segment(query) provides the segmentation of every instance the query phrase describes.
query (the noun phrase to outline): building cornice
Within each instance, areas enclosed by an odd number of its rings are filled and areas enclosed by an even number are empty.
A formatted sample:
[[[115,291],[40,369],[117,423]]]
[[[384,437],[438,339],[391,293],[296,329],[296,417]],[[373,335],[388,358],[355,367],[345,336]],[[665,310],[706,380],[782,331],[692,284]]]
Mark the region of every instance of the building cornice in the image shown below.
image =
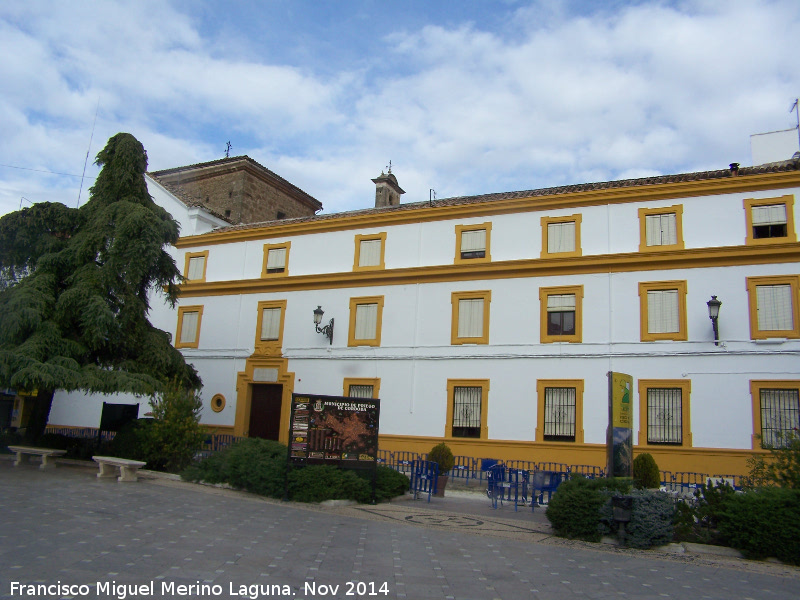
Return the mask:
[[[609,255],[592,255],[563,258],[536,258],[477,264],[453,264],[360,272],[354,271],[275,278],[236,280],[196,283],[185,283],[180,286],[180,296],[184,298],[206,296],[270,293],[309,290],[374,287],[411,284],[504,279],[609,273],[702,268],[800,262],[800,243],[786,243],[767,246],[738,246],[665,251],[642,254],[637,252]]]
[[[268,223],[263,225],[247,225],[179,239],[175,247],[182,248],[269,239],[273,238],[435,221],[486,217],[507,214],[550,211],[602,205],[677,199],[681,198],[752,192],[800,186],[800,171],[792,170],[721,178],[623,186],[562,192],[560,188],[552,188],[552,193],[541,189],[537,194],[512,198],[492,199],[472,201],[468,198],[430,203],[403,204],[385,209],[372,209]]]

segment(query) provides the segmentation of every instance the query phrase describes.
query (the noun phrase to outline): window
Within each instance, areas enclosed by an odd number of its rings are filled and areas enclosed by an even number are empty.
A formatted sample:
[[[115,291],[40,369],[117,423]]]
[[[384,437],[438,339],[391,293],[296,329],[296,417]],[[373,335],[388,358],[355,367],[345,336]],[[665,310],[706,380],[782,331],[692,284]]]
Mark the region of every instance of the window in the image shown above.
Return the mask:
[[[385,244],[387,233],[383,232],[378,234],[366,235],[356,235],[355,240],[355,253],[354,270],[385,269],[384,254],[385,256]]]
[[[263,301],[258,303],[258,313],[255,344],[256,351],[260,353],[280,353],[282,348],[282,341],[286,304],[286,300],[280,300],[276,301]]]
[[[348,346],[380,346],[382,316],[384,301],[384,296],[350,298],[350,316]]]
[[[489,262],[491,259],[490,254],[491,222],[473,225],[459,225],[455,226],[456,242],[455,264],[459,264],[467,262]]]
[[[276,244],[265,244],[262,271],[262,277],[284,276],[288,275],[288,270],[289,254],[291,242]]]
[[[797,436],[800,429],[800,381],[776,381],[764,380],[750,382],[754,425],[753,448],[766,447],[782,447],[787,444],[790,432]]]
[[[184,276],[188,281],[197,282],[204,282],[206,275],[206,265],[209,252],[207,251],[192,253],[186,253],[185,258]]]
[[[583,394],[584,384],[583,380],[537,380],[537,423],[535,435],[537,441],[575,442],[583,444]]]
[[[455,345],[464,344],[489,344],[489,309],[491,298],[491,291],[475,291],[473,292],[453,292],[451,296],[452,310],[451,333],[451,344]]]
[[[640,420],[639,445],[669,445],[691,447],[690,412],[690,402],[691,382],[687,380],[638,380],[639,396],[639,414]]]
[[[559,257],[582,256],[580,231],[582,215],[577,214],[563,217],[541,217],[542,237],[542,246],[541,257]]]
[[[645,208],[639,208],[640,236],[640,252],[685,248],[682,233],[682,219],[683,205],[677,205],[669,207],[653,209]]]
[[[749,304],[751,339],[786,338],[800,338],[800,316],[798,312],[798,283],[800,276],[794,275],[784,276],[752,277],[747,278],[747,285]]]
[[[178,323],[175,348],[198,348],[201,322],[203,310],[203,306],[187,306],[178,308]]]
[[[380,390],[380,378],[345,378],[343,385],[343,395],[347,397],[378,399]]]
[[[780,197],[763,199],[744,199],[744,207],[747,227],[746,244],[755,245],[797,241],[795,232],[793,215],[794,195],[785,195]]]
[[[489,380],[453,380],[447,382],[448,403],[447,418],[445,430],[445,437],[488,439],[488,421],[487,417],[488,405]]]
[[[540,343],[567,342],[582,342],[582,308],[583,286],[563,286],[557,287],[540,288]]]
[[[668,281],[664,282],[639,282],[640,310],[641,341],[669,340],[687,341],[686,294],[687,286],[686,281]]]

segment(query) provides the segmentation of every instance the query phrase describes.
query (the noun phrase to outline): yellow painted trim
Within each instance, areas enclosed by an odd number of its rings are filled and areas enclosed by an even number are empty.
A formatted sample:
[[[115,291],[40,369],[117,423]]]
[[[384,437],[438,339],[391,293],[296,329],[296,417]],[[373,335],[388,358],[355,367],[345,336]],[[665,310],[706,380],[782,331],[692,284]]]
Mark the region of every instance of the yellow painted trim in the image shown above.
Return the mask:
[[[666,444],[648,444],[648,431],[647,390],[651,388],[681,388],[682,438],[682,444],[669,444],[670,447],[682,447],[687,448],[692,447],[692,437],[690,412],[691,380],[681,379],[673,380],[639,379],[638,383],[639,403],[639,422],[638,447],[662,447]]]
[[[379,296],[357,297],[350,299],[350,307],[348,339],[348,346],[370,346],[375,347],[380,346],[382,329],[382,316],[385,296]],[[376,337],[373,339],[355,339],[356,318],[357,306],[369,304],[377,304],[376,331]]]
[[[484,440],[488,439],[488,400],[490,385],[489,379],[447,379],[447,411],[445,427],[445,437],[450,439],[465,440],[474,440],[477,438],[454,438],[452,432],[452,427],[454,408],[454,391],[456,387],[481,387],[481,414],[480,437],[479,439]]]
[[[575,421],[575,442],[563,442],[549,441],[546,443],[559,444],[584,444],[583,415],[583,405],[584,383],[584,379],[578,379],[570,380],[566,379],[560,380],[537,379],[537,421],[535,431],[535,441],[544,443],[545,400],[545,388],[575,388],[576,392]]]
[[[791,194],[778,197],[770,198],[747,198],[743,200],[746,219],[746,234],[745,245],[760,245],[791,242],[797,242],[797,237],[794,222],[794,195]],[[759,206],[775,205],[778,204],[785,204],[787,217],[787,236],[778,238],[761,238],[757,239],[753,237],[752,208]]]
[[[793,389],[800,390],[800,380],[750,380],[750,387],[752,411],[753,434],[751,438],[752,449],[756,450],[761,449],[761,439],[762,433],[761,416],[760,393],[762,389]]]
[[[215,425],[204,423],[200,423],[201,426],[207,434],[234,435],[234,427],[232,426]]]
[[[225,408],[226,404],[226,400],[223,394],[218,393],[213,396],[210,403],[211,410],[217,413],[221,412]]]
[[[291,241],[274,244],[264,244],[263,249],[262,269],[261,276],[263,278],[287,277],[289,274],[289,257],[291,245]],[[269,251],[274,249],[285,249],[285,266],[283,272],[271,273],[267,273],[268,256]]]
[[[445,206],[420,206],[407,209],[403,208],[357,214],[348,213],[331,218],[291,223],[271,223],[262,227],[239,229],[182,237],[175,243],[178,248],[255,240],[338,231],[385,227],[396,225],[447,220],[488,217],[496,215],[569,209],[580,207],[648,201],[655,201],[712,195],[761,191],[800,186],[800,171],[787,171],[779,173],[754,174],[735,177],[633,186],[627,186],[559,193],[555,191],[542,195]]]
[[[353,271],[368,271],[381,270],[385,269],[385,252],[387,233],[385,232],[374,234],[357,234],[355,237],[355,251]],[[381,242],[380,258],[379,265],[367,266],[360,266],[359,263],[360,259],[361,243],[363,241],[373,241],[375,240],[380,240]]]
[[[641,341],[671,340],[678,341],[686,341],[688,337],[687,314],[686,305],[687,283],[684,279],[679,281],[643,282],[639,282],[640,310],[640,323]],[[679,332],[649,333],[648,328],[648,312],[647,291],[666,291],[668,290],[677,290],[679,294],[678,298],[679,304]]]
[[[258,303],[257,322],[254,345],[256,354],[275,354],[280,355],[282,352],[282,347],[287,300],[275,300],[273,301],[262,301]],[[281,309],[279,331],[277,340],[262,340],[261,335],[263,320],[263,313],[264,309],[273,309],[277,308]]]
[[[779,338],[795,339],[800,337],[800,296],[798,295],[800,275],[785,275],[779,276],[747,277],[746,282],[748,298],[751,339],[756,340],[762,339]],[[791,285],[793,321],[793,330],[768,330],[762,331],[758,329],[757,293],[756,288],[762,285]]]
[[[208,263],[209,250],[203,250],[205,251],[193,252],[187,252],[185,255],[184,276],[188,282],[189,281],[197,283],[201,283],[206,281],[206,271]],[[198,258],[203,257],[204,259],[202,277],[199,279],[188,280],[190,262],[192,258]]]
[[[543,287],[539,289],[540,309],[540,344],[548,343],[561,342],[578,343],[582,342],[582,301],[584,293],[584,285],[577,285],[575,286]],[[548,326],[547,303],[550,295],[575,295],[575,335],[549,335],[547,332]]]
[[[540,218],[542,233],[542,247],[540,255],[541,258],[556,258],[577,257],[582,256],[581,237],[581,232],[582,214],[572,214],[574,215],[559,217],[550,217],[544,216]],[[575,250],[571,252],[551,253],[548,250],[549,246],[548,241],[548,224],[567,223],[569,222],[575,222]]]
[[[648,252],[670,250],[682,250],[685,248],[683,236],[682,223],[683,205],[674,205],[674,206],[659,208],[639,208],[638,212],[640,228],[640,239],[639,252]],[[649,246],[646,242],[646,216],[663,215],[665,214],[675,214],[676,226],[676,244],[660,245]]]
[[[491,245],[491,234],[492,222],[468,225],[455,225],[455,240],[456,240],[454,264],[463,264],[486,263],[492,262],[490,253]],[[462,232],[485,230],[485,235],[486,241],[485,256],[481,258],[471,258],[465,259],[461,257]]]
[[[458,292],[451,292],[451,299],[452,311],[451,320],[451,345],[474,344],[489,344],[490,316],[491,290],[482,290],[480,291]],[[483,325],[482,336],[476,337],[458,337],[459,311],[459,301],[468,299],[483,299]]]
[[[380,378],[344,378],[343,383],[343,396],[349,397],[350,386],[355,385],[371,385],[373,388],[373,392],[372,399],[380,399]]]
[[[693,249],[647,253],[632,253],[551,259],[525,259],[469,265],[443,265],[362,272],[345,272],[296,276],[284,278],[235,280],[203,283],[185,283],[180,286],[180,297],[191,297],[282,292],[450,282],[613,273],[769,264],[800,262],[800,243],[750,247],[744,246]]]
[[[288,359],[277,357],[265,357],[253,355],[246,360],[244,371],[237,373],[237,380],[236,387],[237,397],[234,430],[234,436],[249,436],[249,426],[252,396],[252,384],[270,383],[282,386],[281,417],[279,439],[281,443],[288,444],[289,438],[289,427],[291,407],[291,399],[294,388],[295,373],[287,371],[288,365]],[[253,380],[255,368],[273,368],[278,370],[277,382],[262,382]]]
[[[200,331],[204,306],[202,305],[197,305],[193,306],[182,306],[178,308],[177,323],[178,321],[174,347],[177,348],[198,348],[199,344]],[[181,343],[181,335],[182,331],[184,314],[196,312],[198,313],[197,333],[195,340],[192,342]]]

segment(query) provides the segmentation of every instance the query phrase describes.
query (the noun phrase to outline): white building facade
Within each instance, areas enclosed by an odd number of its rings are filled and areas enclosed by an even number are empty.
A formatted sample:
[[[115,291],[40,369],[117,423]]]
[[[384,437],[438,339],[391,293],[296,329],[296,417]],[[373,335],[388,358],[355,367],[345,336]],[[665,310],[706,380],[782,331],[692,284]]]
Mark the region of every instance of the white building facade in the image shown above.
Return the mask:
[[[186,277],[178,310],[155,309],[152,324],[173,333],[175,343],[204,379],[204,424],[220,432],[288,440],[290,394],[360,395],[381,398],[381,449],[425,452],[444,439],[458,455],[604,466],[608,403],[608,371],[627,373],[634,377],[634,452],[652,452],[662,470],[744,473],[746,460],[765,440],[775,442],[800,423],[800,251],[795,228],[795,198],[800,192],[800,163],[791,161],[777,165],[406,204],[243,226],[190,230],[173,249]],[[59,395],[51,413],[51,424],[97,425],[76,396]],[[715,295],[721,302],[716,341],[706,304]],[[334,319],[332,340],[317,332],[313,320],[316,307],[324,310],[320,328]]]

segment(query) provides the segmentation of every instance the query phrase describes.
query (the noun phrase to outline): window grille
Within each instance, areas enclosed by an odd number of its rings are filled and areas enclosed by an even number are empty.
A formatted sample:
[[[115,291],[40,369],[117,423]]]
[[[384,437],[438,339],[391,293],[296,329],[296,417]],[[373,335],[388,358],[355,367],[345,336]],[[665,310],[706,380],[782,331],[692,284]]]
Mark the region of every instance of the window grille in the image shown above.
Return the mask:
[[[782,285],[762,285],[756,286],[758,331],[778,331],[794,329],[791,285],[786,284]]]
[[[263,341],[278,340],[280,332],[281,308],[265,308],[262,312],[262,324],[260,338]]]
[[[359,398],[373,398],[373,385],[358,385],[350,384],[348,392],[348,397]]]
[[[380,261],[382,242],[381,238],[374,240],[363,240],[360,242],[359,259],[359,266],[363,267],[372,266],[380,266]]]
[[[678,388],[649,388],[647,392],[647,441],[651,444],[675,444],[679,445],[683,443],[682,426],[682,390]]]
[[[452,433],[453,437],[463,437],[480,438],[481,418],[482,387],[458,387],[454,387]]]
[[[576,415],[576,388],[555,388],[547,387],[545,391],[544,418],[544,441],[575,441]]]
[[[800,427],[800,401],[798,389],[760,389],[761,424],[762,446],[770,448],[785,447],[788,443],[788,435],[793,432],[796,436]]]
[[[675,333],[680,331],[679,306],[679,294],[678,290],[652,290],[647,292],[648,314],[648,333]]]
[[[575,252],[575,222],[564,222],[562,223],[549,223],[547,233],[548,249],[548,253],[552,253]]]
[[[484,299],[480,298],[474,299],[459,299],[458,328],[458,338],[479,338],[483,336]]]
[[[666,213],[664,214],[647,215],[645,219],[646,237],[646,246],[675,245],[678,243],[677,234],[676,213]]]

